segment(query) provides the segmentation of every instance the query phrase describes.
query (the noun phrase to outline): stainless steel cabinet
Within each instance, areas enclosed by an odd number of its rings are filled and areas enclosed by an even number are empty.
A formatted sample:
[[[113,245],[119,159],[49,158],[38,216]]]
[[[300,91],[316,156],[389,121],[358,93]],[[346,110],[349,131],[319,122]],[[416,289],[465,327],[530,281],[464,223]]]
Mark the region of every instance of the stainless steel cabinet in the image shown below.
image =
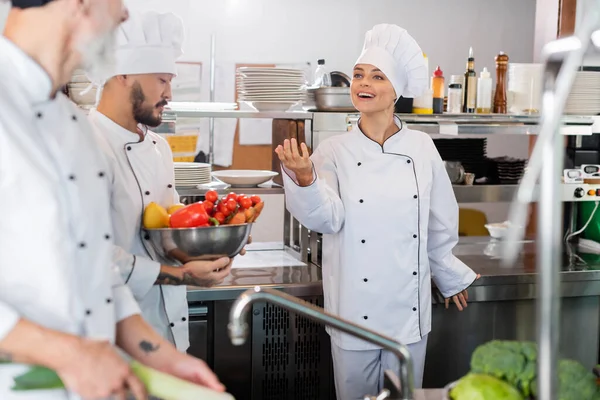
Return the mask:
[[[189,310],[189,328],[190,346],[188,350],[189,354],[206,361],[210,365],[212,362],[212,346],[208,346],[212,341],[210,337],[211,335],[209,327],[208,314],[208,306],[202,305],[190,305]]]

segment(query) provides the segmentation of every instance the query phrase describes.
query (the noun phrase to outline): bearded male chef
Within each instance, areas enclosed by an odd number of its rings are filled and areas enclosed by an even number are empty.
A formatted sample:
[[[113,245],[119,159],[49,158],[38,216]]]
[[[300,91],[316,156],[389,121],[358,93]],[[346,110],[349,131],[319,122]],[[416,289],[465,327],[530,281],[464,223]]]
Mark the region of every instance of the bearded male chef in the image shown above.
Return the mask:
[[[431,138],[425,133],[408,129],[394,114],[394,104],[400,96],[416,97],[427,87],[428,75],[422,51],[414,39],[403,29],[395,25],[381,24],[367,32],[363,51],[355,65],[351,87],[352,101],[362,116],[350,133],[333,137],[321,143],[310,158],[305,143],[299,153],[295,140],[285,142],[276,151],[287,174],[283,174],[287,208],[308,229],[323,233],[323,281],[326,309],[348,320],[389,336],[406,345],[413,358],[415,385],[421,387],[428,333],[431,329],[431,278],[447,299],[453,298],[460,309],[466,306],[466,290],[478,276],[451,253],[458,240],[458,207],[448,175]],[[382,388],[384,370],[398,371],[398,362],[395,356],[377,346],[330,329],[337,396],[339,400],[362,399],[364,395],[378,393]]]
[[[107,176],[111,190],[111,216],[115,230],[114,260],[139,303],[144,317],[163,337],[175,344],[180,351],[185,351],[189,346],[188,313],[186,285],[210,286],[220,283],[230,272],[231,259],[225,258],[214,261],[191,261],[180,267],[161,265],[141,230],[143,210],[152,201],[166,208],[180,202],[175,186],[172,153],[167,141],[147,128],[160,126],[164,107],[171,98],[171,81],[176,73],[176,59],[182,54],[183,26],[181,19],[171,13],[146,12],[131,15],[129,20],[121,25],[117,33],[116,66],[110,76],[91,76],[94,81],[105,82],[97,109],[91,111],[89,117],[109,165]]]
[[[108,166],[98,148],[85,115],[59,91],[77,66],[104,68],[113,30],[128,16],[120,0],[54,0],[33,8],[11,8],[0,44],[0,208],[6,211],[0,229],[0,358],[11,363],[0,365],[0,400],[48,400],[124,398],[127,390],[132,390],[138,399],[146,398],[145,389],[116,350],[114,343],[135,359],[168,373],[221,390],[222,386],[204,362],[183,354],[154,331],[140,316],[138,306],[112,261],[113,231],[110,216]],[[40,365],[56,370],[68,390],[44,390],[29,392],[12,392],[13,378],[27,370],[26,364]]]

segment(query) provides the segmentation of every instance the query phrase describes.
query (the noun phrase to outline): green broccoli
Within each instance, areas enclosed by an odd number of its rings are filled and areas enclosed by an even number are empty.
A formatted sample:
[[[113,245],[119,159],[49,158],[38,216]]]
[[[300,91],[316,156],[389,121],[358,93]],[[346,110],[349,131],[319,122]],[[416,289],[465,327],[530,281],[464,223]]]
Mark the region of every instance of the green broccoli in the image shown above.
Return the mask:
[[[480,374],[468,374],[457,382],[456,386],[450,391],[450,398],[453,400],[523,400],[523,397],[519,391],[509,384],[497,378],[488,375]]]
[[[558,368],[559,382],[559,400],[593,400],[598,392],[595,376],[577,361],[569,360],[560,360]]]
[[[507,382],[520,390],[525,397],[529,397],[531,393],[531,384],[535,378],[536,372],[537,348],[535,344],[530,342],[502,341],[495,340],[484,344],[478,347],[474,352],[471,359],[471,371],[475,373],[487,374],[503,380]]]
[[[531,396],[537,397],[537,346],[534,342],[500,341],[495,340],[484,344],[476,349],[471,358],[471,372],[490,375],[503,380],[520,390],[523,395],[527,398]],[[559,400],[600,400],[600,391],[597,386],[594,374],[575,360],[559,360],[558,370],[559,380]]]

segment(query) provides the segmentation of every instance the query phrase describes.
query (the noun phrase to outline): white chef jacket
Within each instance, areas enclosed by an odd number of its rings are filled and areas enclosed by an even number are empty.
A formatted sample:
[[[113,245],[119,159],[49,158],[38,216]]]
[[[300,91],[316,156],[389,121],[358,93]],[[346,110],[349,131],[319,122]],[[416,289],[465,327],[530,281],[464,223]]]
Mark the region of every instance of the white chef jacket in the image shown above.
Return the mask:
[[[0,209],[4,210],[0,231],[0,341],[13,329],[19,318],[24,318],[48,328],[90,338],[114,341],[117,321],[139,313],[139,307],[111,260],[113,230],[110,222],[109,195],[106,173],[107,166],[93,138],[91,127],[80,110],[61,93],[50,101],[51,82],[45,71],[17,47],[5,38],[0,36]],[[0,365],[0,398],[4,400],[41,399],[67,399],[64,390],[17,394],[9,390],[14,373],[23,371],[25,367]]]
[[[108,178],[111,185],[111,216],[115,230],[114,260],[119,267],[122,277],[130,287],[141,308],[143,317],[165,338],[176,345],[180,351],[185,351],[189,346],[187,290],[186,286],[154,285],[160,271],[161,263],[148,242],[141,228],[144,209],[150,202],[154,202],[166,208],[181,201],[175,189],[173,157],[169,145],[162,137],[144,128],[146,138],[141,142],[139,135],[127,130],[96,110],[91,110],[89,117],[101,148],[109,163]]]
[[[397,119],[400,131],[386,140],[383,146],[368,138],[357,126],[349,133],[332,137],[322,142],[311,157],[317,178],[311,186],[301,187],[296,184],[294,174],[289,171],[283,174],[287,208],[306,228],[323,234],[323,284],[326,309],[343,318],[389,336],[405,344],[419,342],[431,329],[431,277],[446,298],[467,288],[476,279],[476,274],[451,253],[458,240],[458,207],[448,175],[431,138],[423,132],[408,129]],[[379,347],[330,329],[332,340],[338,347],[348,350],[371,350]]]

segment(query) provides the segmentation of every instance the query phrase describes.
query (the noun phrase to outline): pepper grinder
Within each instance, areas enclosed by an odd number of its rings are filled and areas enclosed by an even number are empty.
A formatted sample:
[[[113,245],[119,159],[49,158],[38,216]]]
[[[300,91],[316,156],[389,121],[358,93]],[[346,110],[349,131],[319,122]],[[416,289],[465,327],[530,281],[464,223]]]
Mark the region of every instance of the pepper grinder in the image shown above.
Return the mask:
[[[495,58],[496,64],[496,87],[494,99],[494,103],[493,112],[495,113],[506,114],[507,112],[506,77],[506,75],[509,58],[504,52],[500,52]]]

